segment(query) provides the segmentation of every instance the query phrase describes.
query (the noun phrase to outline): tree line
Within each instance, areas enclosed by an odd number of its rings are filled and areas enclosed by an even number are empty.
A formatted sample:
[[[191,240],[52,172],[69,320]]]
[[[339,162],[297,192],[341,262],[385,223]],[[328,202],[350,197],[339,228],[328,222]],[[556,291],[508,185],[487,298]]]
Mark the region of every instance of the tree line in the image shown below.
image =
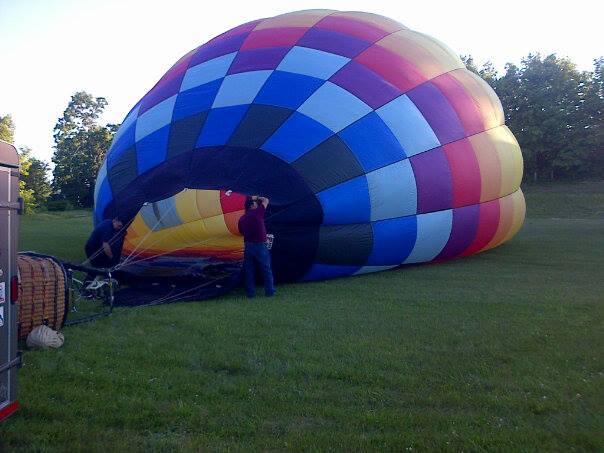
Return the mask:
[[[604,110],[604,57],[594,60],[594,71],[578,71],[571,60],[550,55],[544,58],[531,54],[523,59],[520,67],[513,64],[507,64],[503,75],[499,77],[492,64],[487,62],[481,69],[477,68],[471,56],[462,58],[469,69],[482,77],[494,89],[501,101],[504,110],[506,122],[521,146],[525,169],[525,180],[546,180],[596,178],[604,178],[604,124],[602,114]]]
[[[489,61],[479,68],[471,56],[461,56],[467,68],[482,77],[494,90],[501,100],[507,124],[517,138],[523,153],[525,170],[524,181],[559,180],[575,180],[604,177],[604,126],[602,114],[604,107],[604,57],[594,60],[594,71],[579,71],[571,60],[553,55],[542,57],[538,54],[528,54],[519,66],[509,63],[501,76]],[[54,127],[54,145],[52,183],[49,179],[49,164],[34,157],[28,147],[21,148],[21,191],[29,212],[46,206],[50,209],[61,207],[89,208],[93,205],[95,178],[119,125],[110,124],[100,125],[99,119],[107,105],[106,99],[83,92],[76,92]],[[11,115],[0,116],[0,139],[13,143],[14,127]]]
[[[48,199],[52,193],[52,187],[48,177],[49,171],[49,164],[32,156],[30,148],[26,146],[19,149],[20,169],[20,179],[19,183],[20,195],[24,200],[25,209],[26,213],[30,213],[44,207]],[[11,115],[0,116],[0,140],[10,143],[13,143],[15,127]]]
[[[66,108],[54,127],[54,153],[52,159],[54,167],[50,173],[50,165],[32,156],[30,147],[19,148],[21,168],[20,190],[28,213],[41,209],[60,210],[75,208],[89,208],[93,206],[95,180],[103,160],[112,142],[113,137],[119,126],[112,124],[100,125],[99,120],[108,102],[102,97],[95,97],[85,92],[77,92],[72,97]],[[15,128],[11,115],[0,116],[0,139],[12,143],[14,139]],[[52,172],[52,182],[48,176]]]

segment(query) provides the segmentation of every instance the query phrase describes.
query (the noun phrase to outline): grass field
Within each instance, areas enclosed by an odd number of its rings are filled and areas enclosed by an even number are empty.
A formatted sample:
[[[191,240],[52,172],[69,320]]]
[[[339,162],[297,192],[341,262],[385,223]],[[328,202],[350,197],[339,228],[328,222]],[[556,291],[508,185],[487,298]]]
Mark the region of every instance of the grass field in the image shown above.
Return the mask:
[[[0,451],[135,452],[248,450],[427,451],[604,451],[604,253],[604,183],[592,183],[526,187],[528,211],[526,225],[510,243],[483,254],[433,266],[420,266],[325,282],[283,285],[276,298],[247,301],[240,290],[218,300],[140,308],[121,308],[99,321],[65,329],[66,343],[60,350],[24,351],[25,366],[19,371],[21,410],[0,427]],[[91,224],[86,212],[41,215],[23,219],[21,249],[48,252],[66,259],[78,259]]]

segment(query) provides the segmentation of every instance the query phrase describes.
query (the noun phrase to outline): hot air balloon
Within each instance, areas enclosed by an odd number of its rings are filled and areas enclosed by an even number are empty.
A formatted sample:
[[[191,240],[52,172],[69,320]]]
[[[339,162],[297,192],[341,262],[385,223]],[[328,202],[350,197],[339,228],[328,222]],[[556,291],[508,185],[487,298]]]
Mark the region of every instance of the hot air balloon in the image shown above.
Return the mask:
[[[274,235],[272,257],[275,276],[279,281],[310,281],[377,271],[414,263],[439,262],[487,250],[511,239],[524,222],[525,206],[520,184],[523,168],[521,149],[505,123],[502,107],[494,91],[481,78],[466,69],[459,57],[441,42],[385,17],[367,13],[309,9],[253,21],[225,32],[183,56],[129,112],[120,127],[96,180],[94,218],[96,223],[117,215],[129,222],[121,270],[139,275],[183,276],[206,266],[237,270],[243,256],[243,240],[236,227],[246,194],[262,194],[272,200],[266,215],[267,230]]]

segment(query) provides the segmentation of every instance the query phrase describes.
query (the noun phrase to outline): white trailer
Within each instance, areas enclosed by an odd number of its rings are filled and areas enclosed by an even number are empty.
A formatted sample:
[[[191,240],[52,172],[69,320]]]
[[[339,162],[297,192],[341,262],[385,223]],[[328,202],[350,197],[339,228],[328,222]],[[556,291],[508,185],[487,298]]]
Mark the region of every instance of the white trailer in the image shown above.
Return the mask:
[[[0,422],[6,418],[18,408],[18,402],[16,398],[17,384],[16,372],[21,363],[21,357],[17,350],[17,314],[18,280],[17,257],[19,217],[22,211],[23,203],[19,196],[19,159],[15,147],[0,140]]]

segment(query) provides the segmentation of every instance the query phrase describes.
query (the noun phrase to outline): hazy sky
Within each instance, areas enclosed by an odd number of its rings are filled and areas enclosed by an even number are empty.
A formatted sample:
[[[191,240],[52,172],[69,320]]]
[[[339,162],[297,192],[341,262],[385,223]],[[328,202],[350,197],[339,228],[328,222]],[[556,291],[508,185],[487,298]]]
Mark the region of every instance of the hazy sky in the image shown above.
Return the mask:
[[[53,149],[52,129],[74,93],[83,90],[109,100],[102,122],[120,123],[129,110],[179,57],[218,34],[241,23],[290,11],[319,8],[368,11],[388,16],[413,29],[438,38],[459,54],[472,55],[479,64],[490,59],[501,72],[506,62],[519,63],[529,52],[567,56],[583,70],[593,70],[593,59],[604,54],[603,25],[604,1],[560,2],[522,0],[477,1],[325,0],[320,1],[302,0],[209,1],[175,0],[0,0],[0,115],[11,114],[16,126],[16,146],[30,146],[35,156],[50,161]]]

